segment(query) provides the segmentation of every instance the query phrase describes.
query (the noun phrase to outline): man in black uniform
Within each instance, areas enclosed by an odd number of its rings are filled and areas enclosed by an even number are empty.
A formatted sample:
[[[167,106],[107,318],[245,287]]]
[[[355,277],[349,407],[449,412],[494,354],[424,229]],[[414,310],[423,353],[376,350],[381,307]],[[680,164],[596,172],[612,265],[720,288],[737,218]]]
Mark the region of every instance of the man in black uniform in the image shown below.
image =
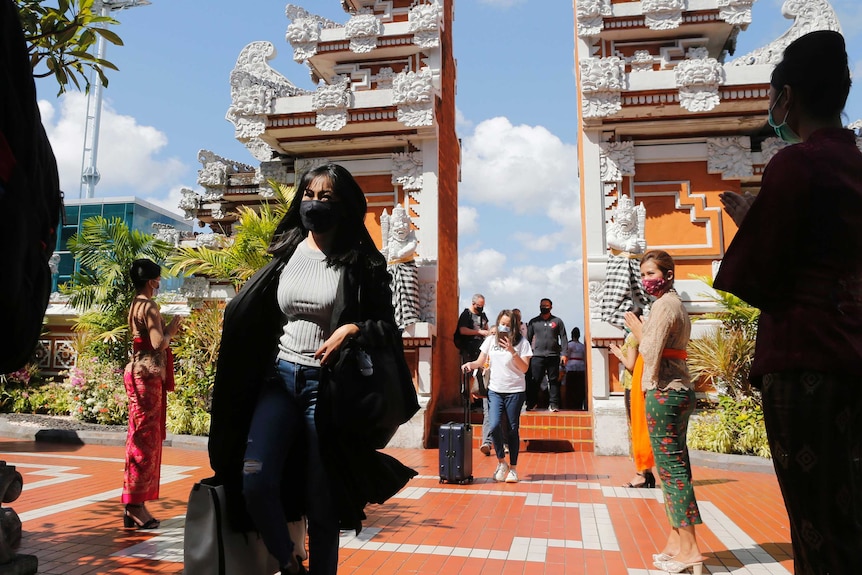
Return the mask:
[[[540,301],[540,314],[530,320],[527,326],[527,338],[531,345],[533,353],[528,374],[526,392],[526,406],[528,410],[536,409],[537,404],[539,387],[545,375],[547,375],[549,396],[549,411],[555,412],[559,411],[560,401],[560,391],[559,374],[561,366],[565,365],[566,358],[564,352],[568,343],[566,331],[563,321],[559,318],[551,314],[552,304],[551,299],[545,298]]]

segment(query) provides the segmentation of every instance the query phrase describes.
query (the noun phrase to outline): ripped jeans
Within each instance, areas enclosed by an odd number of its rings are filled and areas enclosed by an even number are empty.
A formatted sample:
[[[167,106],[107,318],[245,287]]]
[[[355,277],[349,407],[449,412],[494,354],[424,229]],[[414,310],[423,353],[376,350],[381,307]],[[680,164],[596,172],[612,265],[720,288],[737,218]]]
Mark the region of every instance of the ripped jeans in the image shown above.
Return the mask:
[[[282,502],[282,478],[284,473],[306,473],[306,494],[293,494],[303,499],[308,521],[309,549],[309,567],[317,575],[335,575],[338,562],[339,522],[333,503],[328,481],[321,458],[315,418],[320,369],[279,360],[277,366],[279,379],[266,385],[261,391],[251,423],[244,461],[243,488],[247,509],[271,554],[284,566],[289,564],[294,553]],[[307,461],[288,461],[287,457],[296,441],[307,441]]]

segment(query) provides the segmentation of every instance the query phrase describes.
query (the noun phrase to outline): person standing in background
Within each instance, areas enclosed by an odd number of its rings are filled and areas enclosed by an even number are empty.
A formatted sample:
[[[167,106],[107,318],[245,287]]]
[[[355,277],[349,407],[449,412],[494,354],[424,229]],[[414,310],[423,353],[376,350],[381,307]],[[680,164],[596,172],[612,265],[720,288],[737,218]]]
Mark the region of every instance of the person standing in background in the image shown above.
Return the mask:
[[[560,392],[559,375],[561,366],[565,365],[566,357],[561,351],[567,348],[568,341],[565,326],[561,319],[551,314],[552,302],[549,298],[543,298],[540,302],[540,314],[530,320],[527,326],[527,339],[533,350],[527,382],[526,399],[527,409],[531,410],[537,407],[539,387],[544,377],[548,377],[549,405],[549,412],[559,412],[560,400],[559,396]]]
[[[571,339],[566,346],[565,381],[566,392],[564,405],[569,409],[584,411],[588,410],[588,404],[585,373],[586,365],[585,359],[586,351],[585,345],[579,341],[580,335],[579,327],[574,327],[571,333]]]

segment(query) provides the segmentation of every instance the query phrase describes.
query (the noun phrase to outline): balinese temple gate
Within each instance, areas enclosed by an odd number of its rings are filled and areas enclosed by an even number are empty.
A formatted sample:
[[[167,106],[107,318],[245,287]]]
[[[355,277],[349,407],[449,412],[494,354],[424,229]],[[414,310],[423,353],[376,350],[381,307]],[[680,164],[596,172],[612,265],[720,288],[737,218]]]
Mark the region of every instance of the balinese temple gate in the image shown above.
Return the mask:
[[[585,308],[589,319],[584,340],[592,347],[588,362],[588,382],[592,394],[594,451],[603,454],[628,454],[627,428],[617,359],[607,351],[610,342],[622,342],[621,315],[633,303],[649,303],[634,276],[643,250],[664,249],[677,260],[676,287],[693,316],[711,310],[708,286],[694,276],[712,278],[737,227],[722,211],[719,196],[722,191],[757,192],[764,167],[783,145],[767,124],[768,92],[771,73],[789,43],[805,33],[819,29],[841,30],[834,10],[827,0],[786,0],[776,18],[789,18],[787,32],[750,54],[734,55],[738,36],[751,24],[753,0],[576,0],[576,60],[580,132],[578,141],[583,227]]]
[[[301,90],[268,64],[276,57],[276,47],[268,41],[251,42],[239,55],[230,77],[231,105],[226,116],[256,162],[241,163],[201,150],[199,183],[205,190],[203,195],[185,189],[180,207],[219,234],[230,235],[239,205],[256,206],[274,194],[266,182],[270,179],[293,186],[298,175],[325,162],[340,163],[356,177],[369,202],[366,224],[406,290],[399,299],[398,318],[402,326],[406,352],[420,396],[427,400],[428,416],[410,443],[418,448],[427,434],[437,405],[454,405],[458,397],[458,356],[452,341],[437,336],[453,333],[458,316],[457,187],[460,170],[460,147],[455,131],[455,67],[452,48],[453,1],[449,0],[328,0],[344,7],[346,23],[336,23],[289,4],[286,9],[286,35],[295,61],[305,63],[317,88],[312,91]],[[220,238],[203,235],[200,242],[218,242]],[[201,292],[213,288],[201,284]]]

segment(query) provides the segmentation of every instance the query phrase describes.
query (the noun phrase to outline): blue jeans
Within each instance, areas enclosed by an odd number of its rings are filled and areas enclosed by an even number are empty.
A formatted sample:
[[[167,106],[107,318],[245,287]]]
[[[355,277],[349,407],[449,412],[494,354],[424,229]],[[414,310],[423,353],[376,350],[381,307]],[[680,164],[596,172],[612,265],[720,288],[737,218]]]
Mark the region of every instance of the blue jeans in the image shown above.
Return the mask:
[[[279,360],[277,366],[279,378],[276,383],[269,383],[262,389],[252,418],[244,460],[243,491],[247,508],[268,549],[282,566],[289,564],[294,553],[288,530],[282,499],[282,478],[285,473],[306,473],[306,494],[292,494],[304,500],[308,523],[310,570],[319,575],[335,575],[338,563],[339,523],[321,456],[314,416],[317,399],[320,369]],[[306,442],[307,461],[287,461],[287,456],[298,441]]]
[[[508,421],[508,438],[510,465],[517,465],[520,444],[519,433],[519,423],[521,411],[525,401],[526,392],[500,393],[490,390],[488,392],[489,414],[489,421],[493,446],[498,459],[505,458],[503,443],[503,417],[504,411]]]

